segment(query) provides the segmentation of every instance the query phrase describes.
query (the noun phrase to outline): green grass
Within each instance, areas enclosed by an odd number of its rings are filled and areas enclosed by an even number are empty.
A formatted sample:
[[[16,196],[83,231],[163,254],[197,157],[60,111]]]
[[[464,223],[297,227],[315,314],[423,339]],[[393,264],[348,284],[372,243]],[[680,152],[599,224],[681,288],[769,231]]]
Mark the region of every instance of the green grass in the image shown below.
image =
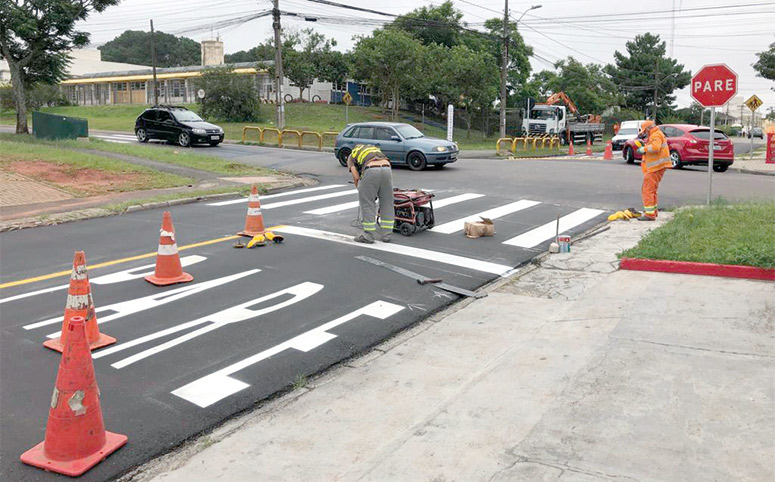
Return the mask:
[[[123,144],[113,143],[94,138],[90,138],[88,142],[71,140],[57,141],[41,140],[31,136],[0,133],[0,141],[4,141],[55,146],[68,149],[86,149],[121,154],[184,166],[229,176],[251,176],[272,174],[274,171],[238,163],[233,163],[218,157],[192,153],[192,149],[183,148],[175,149],[161,149],[157,147],[137,144]]]
[[[94,154],[73,151],[63,155],[61,147],[51,145],[44,145],[19,142],[10,142],[3,139],[0,157],[0,169],[9,170],[14,161],[42,161],[68,167],[64,172],[73,176],[81,169],[91,169],[114,174],[126,174],[135,175],[130,179],[118,181],[112,185],[105,185],[104,189],[90,188],[81,189],[65,186],[63,188],[77,195],[86,195],[98,192],[121,192],[146,189],[158,189],[188,185],[193,181],[189,178],[162,172],[152,169],[127,163],[122,161]]]
[[[675,217],[663,226],[649,233],[637,246],[622,253],[623,257],[699,262],[751,266],[775,269],[775,201],[732,205],[716,204],[709,207],[686,208],[676,212]]]

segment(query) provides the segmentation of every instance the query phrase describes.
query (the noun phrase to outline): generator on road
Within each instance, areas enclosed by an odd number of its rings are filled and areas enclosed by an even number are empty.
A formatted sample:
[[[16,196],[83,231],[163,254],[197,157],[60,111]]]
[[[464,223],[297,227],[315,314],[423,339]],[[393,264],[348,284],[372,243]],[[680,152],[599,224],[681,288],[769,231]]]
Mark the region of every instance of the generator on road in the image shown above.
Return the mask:
[[[605,126],[602,122],[601,115],[580,115],[577,108],[570,98],[563,91],[552,95],[543,103],[537,103],[528,111],[523,123],[522,129],[523,133],[533,136],[547,134],[559,136],[562,145],[566,145],[571,142],[575,144],[601,142]],[[566,105],[554,105],[561,101]]]
[[[394,230],[405,236],[410,236],[416,232],[432,228],[435,224],[435,219],[432,202],[432,198],[436,195],[420,190],[407,190],[394,188],[393,195],[395,215],[395,221]]]

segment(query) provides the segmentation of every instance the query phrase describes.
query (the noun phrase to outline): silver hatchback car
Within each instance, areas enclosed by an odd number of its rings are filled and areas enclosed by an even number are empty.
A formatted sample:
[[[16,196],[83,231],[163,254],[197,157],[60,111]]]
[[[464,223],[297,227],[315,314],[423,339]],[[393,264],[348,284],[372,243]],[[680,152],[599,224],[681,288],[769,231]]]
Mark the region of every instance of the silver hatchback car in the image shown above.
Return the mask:
[[[359,144],[368,144],[377,146],[388,158],[393,165],[407,165],[411,170],[420,171],[430,164],[440,168],[449,163],[455,162],[458,158],[459,150],[457,144],[442,139],[427,137],[420,131],[411,125],[402,123],[374,122],[349,124],[336,138],[334,152],[341,165],[346,167],[347,159],[353,147]]]

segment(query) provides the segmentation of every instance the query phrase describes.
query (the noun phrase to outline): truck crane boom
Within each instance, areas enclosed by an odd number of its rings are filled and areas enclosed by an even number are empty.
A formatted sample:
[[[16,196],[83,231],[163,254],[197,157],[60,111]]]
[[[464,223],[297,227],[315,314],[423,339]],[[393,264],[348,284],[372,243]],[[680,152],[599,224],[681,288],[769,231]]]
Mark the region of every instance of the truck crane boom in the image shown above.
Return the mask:
[[[578,109],[569,97],[568,95],[563,92],[559,92],[552,95],[546,100],[545,104],[549,105],[553,105],[560,101],[565,102],[570,112],[574,114],[578,114]]]

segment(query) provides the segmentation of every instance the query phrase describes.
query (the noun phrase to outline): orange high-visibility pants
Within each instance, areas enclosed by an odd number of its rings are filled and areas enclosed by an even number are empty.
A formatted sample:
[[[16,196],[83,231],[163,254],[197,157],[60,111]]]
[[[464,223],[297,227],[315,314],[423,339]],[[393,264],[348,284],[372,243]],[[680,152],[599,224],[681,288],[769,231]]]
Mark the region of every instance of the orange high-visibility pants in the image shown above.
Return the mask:
[[[651,217],[657,217],[658,211],[658,186],[664,175],[666,169],[662,169],[656,172],[644,173],[642,188],[642,194],[644,210],[645,215]]]

